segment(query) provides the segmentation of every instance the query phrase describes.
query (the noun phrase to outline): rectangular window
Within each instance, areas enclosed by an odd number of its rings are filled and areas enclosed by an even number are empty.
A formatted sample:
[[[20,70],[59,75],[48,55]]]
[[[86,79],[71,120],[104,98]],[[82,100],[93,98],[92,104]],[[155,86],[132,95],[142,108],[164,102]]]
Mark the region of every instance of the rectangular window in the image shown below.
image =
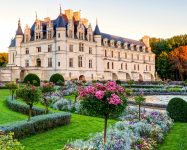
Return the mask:
[[[89,54],[92,54],[92,47],[89,47]]]
[[[52,52],[52,45],[48,45],[48,52]]]
[[[58,62],[58,66],[60,67],[60,62]]]
[[[84,44],[83,43],[79,43],[79,50],[80,52],[84,52]]]
[[[107,50],[105,50],[105,57],[107,57]]]
[[[58,38],[60,38],[61,37],[59,32],[58,34]]]
[[[58,45],[58,51],[62,50],[61,49],[60,45],[59,47]]]
[[[29,60],[25,60],[25,67],[29,67]]]
[[[72,52],[73,52],[73,45],[71,43],[69,46],[69,51]]]
[[[36,48],[38,53],[42,52],[41,51],[41,47],[38,47]]]
[[[78,67],[82,67],[83,66],[82,63],[82,56],[79,56],[78,59]]]
[[[48,67],[52,67],[52,58],[48,58]]]
[[[113,50],[111,53],[111,57],[113,57]]]
[[[125,53],[125,59],[127,59],[127,53]]]
[[[89,60],[89,68],[92,68],[92,60]]]
[[[29,54],[29,48],[26,48],[26,54]]]
[[[118,59],[120,59],[120,52],[118,52]]]
[[[73,66],[73,58],[69,58],[69,67],[72,68]]]

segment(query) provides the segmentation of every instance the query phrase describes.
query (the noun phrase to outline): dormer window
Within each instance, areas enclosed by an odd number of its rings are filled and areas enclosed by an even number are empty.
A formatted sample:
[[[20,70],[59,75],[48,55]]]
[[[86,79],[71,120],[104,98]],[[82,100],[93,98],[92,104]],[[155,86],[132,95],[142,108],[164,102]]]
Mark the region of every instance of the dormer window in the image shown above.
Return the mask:
[[[120,48],[121,48],[121,42],[119,40],[117,43],[117,47]]]
[[[134,49],[136,52],[137,48],[136,50],[136,45],[134,45]]]
[[[88,41],[92,41],[92,35],[90,33],[88,36]]]
[[[79,39],[82,40],[84,39],[84,34],[81,32],[79,32]]]
[[[73,34],[72,30],[69,30],[69,38],[73,38]]]
[[[130,44],[127,44],[127,49],[130,50],[131,50],[131,48]]]
[[[108,40],[105,38],[103,41],[104,46],[107,46],[108,44]]]
[[[114,47],[114,40],[111,40],[110,43],[111,46]]]
[[[52,31],[48,31],[48,39],[52,39],[53,35],[52,37]]]

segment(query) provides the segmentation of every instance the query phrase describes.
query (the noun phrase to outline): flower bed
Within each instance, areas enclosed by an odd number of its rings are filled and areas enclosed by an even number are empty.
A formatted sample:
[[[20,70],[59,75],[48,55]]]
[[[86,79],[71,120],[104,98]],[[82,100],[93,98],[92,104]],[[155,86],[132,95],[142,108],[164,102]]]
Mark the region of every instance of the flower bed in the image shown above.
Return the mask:
[[[172,125],[172,121],[166,114],[158,112],[144,112],[142,116],[142,120],[138,122],[138,119],[137,110],[132,109],[128,109],[121,117],[121,121],[118,122],[112,127],[108,130],[107,138],[107,142],[108,141],[106,145],[104,145],[102,133],[98,133],[93,137],[86,141],[79,140],[72,142],[66,146],[65,147],[64,149],[72,148],[72,150],[79,149],[84,149],[105,150],[112,149],[119,150],[123,149],[127,150],[134,149],[140,150],[145,149],[156,149],[158,143],[159,143],[163,142],[164,138],[164,136],[170,129]]]

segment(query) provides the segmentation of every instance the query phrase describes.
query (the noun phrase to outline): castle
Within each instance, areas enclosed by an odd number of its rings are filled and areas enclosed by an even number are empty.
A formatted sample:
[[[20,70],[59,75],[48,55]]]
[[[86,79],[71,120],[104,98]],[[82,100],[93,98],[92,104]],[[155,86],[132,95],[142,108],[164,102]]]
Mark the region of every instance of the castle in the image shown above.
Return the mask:
[[[149,43],[149,36],[144,36],[141,41],[138,41],[112,35],[101,32],[98,24],[96,24],[94,31],[87,18],[81,18],[80,12],[75,12],[69,9],[62,13],[60,8],[60,13],[56,19],[52,20],[48,17],[43,20],[37,18],[31,28],[27,24],[23,33],[22,29],[20,20],[19,20],[15,38],[12,39],[9,48],[9,60],[8,67],[11,68],[11,73],[10,80],[14,80],[17,78],[21,80],[29,73],[34,73],[38,75],[41,80],[49,80],[52,74],[59,73],[63,75],[66,80],[74,79],[99,80],[129,80],[131,79],[137,81],[137,80],[150,81],[155,80],[155,54],[152,53]]]

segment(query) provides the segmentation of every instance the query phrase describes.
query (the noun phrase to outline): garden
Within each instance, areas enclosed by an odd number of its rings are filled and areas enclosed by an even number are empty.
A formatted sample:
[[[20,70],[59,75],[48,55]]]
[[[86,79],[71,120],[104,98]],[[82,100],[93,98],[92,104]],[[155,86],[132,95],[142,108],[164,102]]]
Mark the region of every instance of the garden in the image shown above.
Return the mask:
[[[160,82],[136,82],[132,81],[126,82],[118,81],[79,81],[75,80],[69,81],[64,81],[63,76],[59,74],[53,74],[49,81],[42,81],[34,74],[28,74],[25,78],[23,83],[10,82],[0,84],[0,110],[1,114],[0,123],[0,149],[7,150],[20,150],[24,149],[33,150],[37,149],[40,150],[48,149],[55,150],[59,149],[64,150],[76,150],[80,149],[84,150],[88,149],[92,150],[127,150],[133,149],[137,150],[168,149],[186,149],[187,145],[185,141],[187,140],[187,117],[186,86],[185,82],[166,83]],[[157,97],[154,103],[148,96]]]

